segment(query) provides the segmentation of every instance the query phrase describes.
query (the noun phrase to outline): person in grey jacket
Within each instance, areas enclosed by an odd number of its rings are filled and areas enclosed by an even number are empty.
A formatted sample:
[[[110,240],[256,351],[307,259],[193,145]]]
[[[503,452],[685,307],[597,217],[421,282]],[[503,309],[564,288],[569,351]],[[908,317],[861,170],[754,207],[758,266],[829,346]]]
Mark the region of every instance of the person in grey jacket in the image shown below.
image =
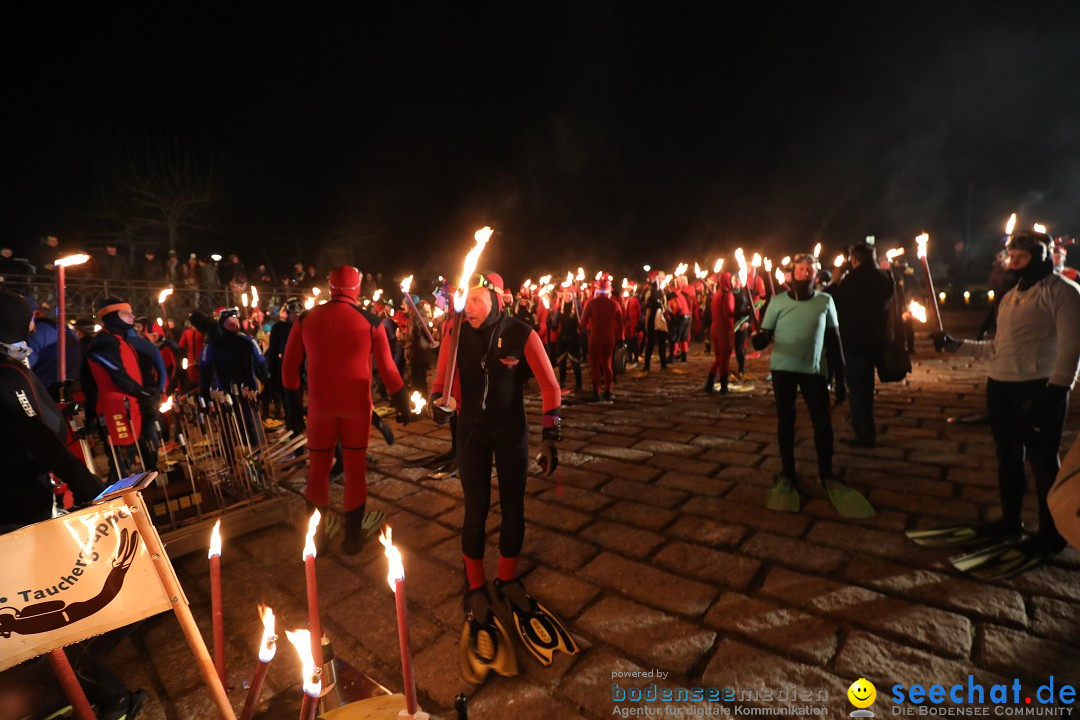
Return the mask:
[[[935,349],[988,358],[987,405],[998,459],[1002,517],[980,531],[1016,541],[999,555],[990,557],[979,567],[992,568],[995,563],[1003,565],[1002,572],[1012,572],[1023,563],[1031,568],[1064,548],[1065,542],[1058,532],[1046,500],[1060,467],[1059,450],[1067,414],[1069,394],[1075,383],[1080,362],[1080,286],[1053,272],[1052,241],[1047,234],[1026,230],[1010,235],[1006,247],[1009,254],[1009,270],[1019,282],[1000,299],[997,335],[988,341],[957,340],[944,333],[933,333]],[[1039,509],[1039,529],[1032,537],[1022,538],[1021,510],[1026,486],[1025,455],[1032,466]]]

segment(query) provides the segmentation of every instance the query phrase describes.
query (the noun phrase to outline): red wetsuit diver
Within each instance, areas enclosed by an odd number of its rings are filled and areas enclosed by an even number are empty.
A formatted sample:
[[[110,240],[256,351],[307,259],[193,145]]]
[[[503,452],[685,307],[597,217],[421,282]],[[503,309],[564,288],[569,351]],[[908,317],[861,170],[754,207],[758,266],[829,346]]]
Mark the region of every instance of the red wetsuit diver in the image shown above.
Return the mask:
[[[373,355],[401,423],[407,423],[410,415],[404,384],[393,362],[385,333],[379,327],[380,319],[356,306],[361,280],[358,269],[340,265],[329,274],[331,300],[303,314],[289,335],[282,363],[282,384],[286,391],[300,392],[300,364],[307,359],[308,405],[307,429],[310,464],[306,493],[307,500],[324,514],[329,503],[329,476],[337,443],[342,444],[345,481],[344,505],[345,517],[345,536],[343,552],[351,555],[359,552],[365,538],[362,527],[366,501],[366,457],[372,413],[371,388]]]
[[[498,476],[501,514],[499,576],[494,582],[496,595],[507,604],[523,646],[543,664],[550,664],[555,651],[577,652],[577,646],[558,619],[526,593],[517,578],[516,568],[524,537],[524,501],[529,455],[528,427],[523,401],[523,386],[532,372],[541,388],[543,407],[543,450],[538,460],[548,475],[556,470],[558,458],[554,443],[560,439],[560,389],[538,334],[528,325],[499,311],[503,285],[499,275],[490,273],[471,278],[458,340],[449,333],[442,343],[432,393],[433,417],[444,424],[457,408],[458,456],[465,506],[462,534],[462,550],[468,589],[465,598],[466,619],[460,643],[462,674],[469,683],[480,683],[491,670],[504,675],[516,675],[517,667],[507,633],[492,610],[487,592],[483,559],[490,502],[493,457]],[[455,347],[457,355],[453,378],[447,378]]]
[[[704,388],[706,393],[713,393],[716,376],[720,374],[721,384],[721,395],[730,392],[728,387],[730,359],[734,343],[734,325],[735,299],[732,288],[732,277],[730,272],[723,272],[719,277],[717,289],[712,298],[710,308],[711,314],[710,337],[714,352],[714,359]]]
[[[605,274],[600,281],[592,301],[586,305],[582,317],[582,327],[590,331],[589,360],[594,390],[593,400],[600,400],[601,384],[603,385],[603,400],[611,401],[613,378],[612,360],[616,343],[622,334],[622,311],[617,302],[610,297],[611,287],[611,278]]]

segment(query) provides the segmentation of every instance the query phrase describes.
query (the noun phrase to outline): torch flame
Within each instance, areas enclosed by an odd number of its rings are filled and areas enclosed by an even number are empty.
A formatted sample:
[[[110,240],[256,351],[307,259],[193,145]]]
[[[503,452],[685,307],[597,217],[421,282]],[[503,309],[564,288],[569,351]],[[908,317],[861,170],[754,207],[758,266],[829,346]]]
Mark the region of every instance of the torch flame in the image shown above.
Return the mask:
[[[415,415],[419,415],[427,403],[418,391],[414,391],[410,397],[411,409],[411,413]]]
[[[220,557],[222,545],[220,531],[221,520],[218,518],[212,530],[208,556],[208,558],[216,557]]]
[[[321,288],[317,287],[312,287],[311,292],[314,297],[318,297],[321,293]]]
[[[912,300],[909,305],[909,313],[921,323],[927,323],[927,317],[926,308],[916,301]]]
[[[815,258],[819,257],[820,256],[821,248],[821,243],[819,242],[815,245],[814,249],[813,254]]]
[[[539,283],[541,286],[546,285],[551,281],[552,275],[546,275],[539,278]]]
[[[777,283],[781,284],[785,284],[785,277],[783,272],[781,268],[777,267],[775,271],[775,276]]]
[[[404,580],[405,575],[400,551],[392,544],[392,529],[390,525],[386,525],[380,535],[380,541],[384,547],[384,553],[388,559],[388,568],[387,581],[391,589],[396,592],[396,582]]]
[[[764,266],[766,273],[772,272],[772,262],[769,258],[765,257],[763,261],[764,262]]]
[[[1016,225],[1017,217],[1016,213],[1012,213],[1009,218],[1007,222],[1005,227],[1005,231],[1006,235],[1011,235]]]
[[[305,301],[304,305],[306,309],[311,310],[315,305],[315,297],[309,296]]]
[[[561,285],[561,287],[566,288],[570,287],[574,281],[574,277],[572,271],[568,271],[566,279]]]
[[[275,616],[273,610],[269,606],[259,605],[259,612],[263,625],[263,634],[260,643],[258,656],[261,663],[269,663],[274,657],[276,653],[276,645],[277,637],[275,633]]]
[[[579,282],[583,281],[585,278],[585,272],[583,268],[579,267],[577,271],[577,275],[574,279]]]
[[[492,228],[485,226],[474,233],[475,246],[467,253],[463,266],[462,274],[457,285],[453,304],[455,312],[463,312],[469,281],[476,269],[479,257],[493,233]]]
[[[903,248],[897,248],[886,251],[886,256],[889,261],[891,261],[898,257],[904,255],[905,251]]]
[[[834,260],[834,267],[838,268],[843,265],[845,259],[843,254],[838,254]]]
[[[600,281],[603,275],[603,271],[598,271],[596,274],[594,279],[597,281]]]
[[[79,253],[55,260],[53,264],[56,266],[66,267],[83,264],[90,260],[90,255],[83,253]]]
[[[724,258],[718,258],[714,264],[713,268],[713,272],[718,274],[722,270],[724,262]]]
[[[923,233],[916,237],[915,241],[917,245],[917,257],[920,259],[927,257],[927,244],[930,236],[926,233]]]
[[[413,275],[409,275],[401,281],[400,285],[401,289],[404,294],[408,294],[410,292],[413,281]]]
[[[788,266],[790,264],[791,260],[790,256],[784,256],[784,257],[781,261],[781,266],[784,267]]]
[[[444,311],[441,308],[437,307],[433,309],[433,318],[438,319],[444,315]]]
[[[173,288],[170,287],[162,290],[158,296],[158,303],[159,305],[164,303],[167,297],[173,294]]]
[[[741,283],[745,285],[748,278],[748,268],[745,259],[744,253],[741,247],[738,247],[735,252],[735,258],[739,268],[738,273]]]
[[[256,287],[252,286],[251,289],[251,303],[250,307],[254,309],[257,307],[260,298]]]
[[[751,263],[751,267],[757,268],[761,266],[762,262],[761,257],[759,253],[755,252],[752,258]]]
[[[164,413],[169,411],[173,409],[174,405],[173,396],[168,396],[164,402],[160,405],[159,410],[160,413]]]
[[[314,537],[321,518],[321,515],[318,509],[315,509],[310,517],[302,556],[305,560],[309,557],[316,557],[316,550],[314,542]]]
[[[246,293],[242,293],[241,300],[242,298],[242,306],[247,307],[248,305],[248,294]]]
[[[705,279],[708,275],[707,271],[701,269],[698,263],[695,261],[694,269],[695,271],[695,277],[699,279]]]
[[[378,302],[383,294],[383,289],[377,289],[372,296],[372,302]]]
[[[543,295],[541,298],[543,304],[545,308],[546,309],[550,309],[550,303],[549,299],[547,295]]]
[[[182,359],[181,365],[183,370],[187,370],[188,368],[189,362],[188,364],[188,360],[186,357]]]
[[[310,630],[298,630],[296,631],[286,631],[287,639],[293,646],[300,658],[302,666],[303,690],[309,697],[316,698],[321,692],[321,669],[316,668],[312,653],[310,634]]]
[[[1033,226],[1033,230],[1038,233],[1047,234],[1046,226],[1040,223],[1035,223]]]
[[[689,266],[685,263],[680,262],[676,268],[673,274],[675,277],[679,277],[685,275]]]

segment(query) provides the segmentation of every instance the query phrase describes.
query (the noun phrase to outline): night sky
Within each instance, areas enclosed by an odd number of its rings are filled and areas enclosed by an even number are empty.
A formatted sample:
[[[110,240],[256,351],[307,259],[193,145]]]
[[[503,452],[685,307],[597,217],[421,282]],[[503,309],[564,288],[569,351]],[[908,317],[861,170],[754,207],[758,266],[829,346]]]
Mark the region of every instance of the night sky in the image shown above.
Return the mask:
[[[669,2],[430,4],[387,2],[350,10],[328,5],[265,15],[259,5],[226,10],[174,4],[120,11],[86,4],[64,11],[4,10],[5,110],[3,241],[23,249],[48,230],[69,242],[92,244],[105,171],[118,157],[166,145],[182,147],[218,174],[219,197],[206,230],[189,232],[179,249],[238,253],[251,264],[266,250],[277,261],[321,261],[330,247],[349,247],[364,271],[453,273],[480,224],[498,230],[483,263],[512,277],[572,265],[619,267],[711,258],[740,244],[778,256],[822,242],[831,249],[874,233],[880,240],[909,239],[925,228],[941,254],[970,231],[973,252],[994,247],[1009,211],[1048,225],[1055,234],[1080,234],[1080,9],[1077,3],[867,3],[848,11],[817,3],[762,5],[756,12],[730,3]]]

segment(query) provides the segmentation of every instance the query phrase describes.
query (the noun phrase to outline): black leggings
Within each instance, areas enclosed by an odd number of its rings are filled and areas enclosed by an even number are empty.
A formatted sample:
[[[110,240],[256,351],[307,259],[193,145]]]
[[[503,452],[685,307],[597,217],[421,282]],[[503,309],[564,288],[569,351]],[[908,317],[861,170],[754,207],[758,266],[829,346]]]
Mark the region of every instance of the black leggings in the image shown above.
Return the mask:
[[[644,356],[644,366],[647,371],[650,366],[654,347],[658,347],[659,351],[659,359],[661,368],[666,368],[667,362],[665,354],[668,338],[668,331],[653,331],[648,334]]]
[[[830,414],[828,385],[823,375],[772,370],[774,395],[778,417],[778,441],[782,465],[782,474],[791,477],[795,476],[795,437],[796,399],[800,389],[806,404],[814,430],[814,442],[818,460],[819,478],[832,477],[833,433]]]
[[[1019,382],[1006,382],[989,379],[987,383],[987,407],[998,459],[998,479],[1004,521],[1019,526],[1026,485],[1025,457],[1031,463],[1039,508],[1040,534],[1056,535],[1056,528],[1047,504],[1047,496],[1060,468],[1059,450],[1068,408],[1068,395],[1059,402],[1050,402],[1046,395],[1047,379]]]
[[[567,338],[560,338],[557,345],[559,380],[561,385],[565,383],[567,372],[567,362],[569,361],[575,377],[575,387],[579,389],[582,385],[581,354],[581,341],[579,337],[571,337]]]
[[[459,438],[458,447],[459,468],[465,503],[465,515],[462,530],[462,552],[466,557],[480,559],[484,556],[487,518],[489,513],[491,490],[491,472],[493,461],[497,472],[501,515],[500,542],[500,554],[507,558],[517,557],[521,552],[524,536],[524,501],[528,467],[529,442],[527,434],[523,434],[519,440],[493,447],[474,438],[470,441],[466,434]]]
[[[745,323],[741,328],[734,333],[734,351],[737,363],[737,370],[740,375],[744,374],[745,369],[746,351],[745,344],[747,332]]]

